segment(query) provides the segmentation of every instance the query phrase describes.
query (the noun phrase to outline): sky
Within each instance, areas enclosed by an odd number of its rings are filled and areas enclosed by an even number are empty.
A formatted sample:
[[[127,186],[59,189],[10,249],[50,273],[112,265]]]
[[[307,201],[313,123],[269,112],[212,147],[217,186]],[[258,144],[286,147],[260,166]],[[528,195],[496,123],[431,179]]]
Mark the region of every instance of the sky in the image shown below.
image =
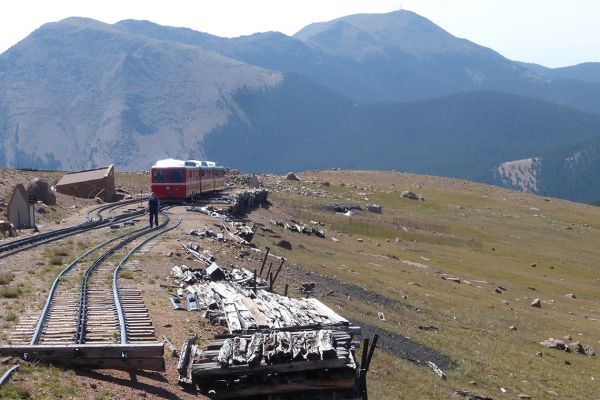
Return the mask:
[[[510,59],[537,63],[551,67],[566,66],[588,61],[600,61],[600,0],[572,0],[567,2],[554,0],[297,0],[54,0],[18,0],[5,3],[0,14],[0,52],[3,52],[43,24],[72,16],[90,17],[110,24],[125,19],[145,19],[164,25],[185,27],[221,36],[232,37],[266,31],[278,31],[291,35],[309,23],[329,20],[354,13],[381,13],[403,9],[413,11],[431,20],[452,34],[494,49]]]

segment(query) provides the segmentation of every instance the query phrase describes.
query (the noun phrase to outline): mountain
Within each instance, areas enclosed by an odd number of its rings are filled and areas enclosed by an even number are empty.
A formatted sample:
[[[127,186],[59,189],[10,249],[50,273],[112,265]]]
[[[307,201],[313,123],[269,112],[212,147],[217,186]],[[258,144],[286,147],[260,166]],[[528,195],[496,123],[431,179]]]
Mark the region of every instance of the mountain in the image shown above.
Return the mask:
[[[122,169],[146,169],[154,160],[166,157],[215,159],[226,165],[256,172],[283,172],[313,168],[393,169],[470,179],[583,201],[600,200],[600,175],[595,168],[600,157],[600,116],[591,112],[600,107],[598,84],[577,79],[549,79],[543,67],[517,64],[488,49],[452,35],[412,12],[396,12],[388,14],[351,16],[324,23],[310,25],[291,37],[273,31],[230,39],[182,28],[163,27],[147,21],[126,20],[113,25],[76,17],[45,25],[0,56],[0,165],[68,169],[80,169],[114,162]]]
[[[400,104],[357,104],[299,76],[287,76],[280,85],[267,91],[239,93],[237,101],[245,111],[243,119],[234,120],[207,135],[204,144],[207,153],[227,164],[246,171],[283,173],[292,170],[331,168],[397,170],[463,178],[482,182],[503,183],[495,170],[505,161],[536,157],[549,160],[562,149],[591,138],[600,138],[600,116],[578,112],[547,102],[495,92],[476,92],[462,93],[436,99]],[[544,181],[539,184],[538,193],[552,194]],[[237,143],[235,148],[226,144]],[[600,199],[600,187],[596,191]]]
[[[550,68],[535,64],[519,62],[518,64],[548,79],[556,80],[561,79],[577,80],[590,83],[600,83],[600,62],[588,62],[566,67]]]
[[[230,39],[221,38],[183,28],[162,27],[147,21],[124,21],[115,25],[121,29],[151,38],[201,46],[221,53],[238,60],[265,68],[294,73],[305,76],[358,102],[384,102],[391,103],[432,98],[464,91],[481,90],[499,91],[546,100],[589,112],[600,113],[600,83],[566,79],[562,76],[548,77],[538,72],[537,68],[510,60],[490,49],[452,35],[425,18],[409,11],[402,10],[383,14],[358,14],[306,26],[291,38],[275,31]]]
[[[201,153],[202,135],[227,122],[237,108],[232,95],[241,88],[258,90],[276,85],[282,80],[282,74],[239,62],[203,48],[150,39],[126,33],[109,25],[87,19],[72,18],[59,22],[45,25],[0,56],[0,165],[74,169],[85,168],[114,162],[125,168],[147,168],[150,161],[163,156],[186,157]]]

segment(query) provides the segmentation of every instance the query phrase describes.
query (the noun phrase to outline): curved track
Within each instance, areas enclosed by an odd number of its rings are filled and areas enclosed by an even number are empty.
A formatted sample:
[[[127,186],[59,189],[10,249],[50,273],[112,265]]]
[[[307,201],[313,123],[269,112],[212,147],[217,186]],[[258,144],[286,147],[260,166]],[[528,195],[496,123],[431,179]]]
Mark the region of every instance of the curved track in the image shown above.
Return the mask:
[[[66,228],[59,229],[43,233],[36,234],[25,238],[13,240],[0,244],[0,259],[22,251],[30,249],[42,244],[48,243],[91,230],[104,227],[116,222],[120,222],[135,218],[142,215],[147,211],[144,209],[135,209],[120,215],[114,216],[113,212],[118,209],[130,205],[135,204],[140,201],[139,198],[113,204],[103,205],[90,210],[87,214],[87,220],[80,224]],[[95,213],[96,219],[90,216]],[[107,211],[107,217],[102,215]]]
[[[146,227],[132,231],[108,240],[89,250],[71,262],[55,279],[39,318],[22,321],[13,333],[11,339],[15,343],[27,343],[32,346],[38,345],[87,344],[113,344],[146,343],[155,341],[155,333],[139,290],[119,285],[119,272],[133,253],[154,238],[177,227],[182,220],[170,224],[170,217],[163,211],[164,218],[158,228],[152,229]],[[108,260],[120,250],[136,240],[140,240],[115,267]],[[102,252],[92,261],[89,256],[102,250]]]

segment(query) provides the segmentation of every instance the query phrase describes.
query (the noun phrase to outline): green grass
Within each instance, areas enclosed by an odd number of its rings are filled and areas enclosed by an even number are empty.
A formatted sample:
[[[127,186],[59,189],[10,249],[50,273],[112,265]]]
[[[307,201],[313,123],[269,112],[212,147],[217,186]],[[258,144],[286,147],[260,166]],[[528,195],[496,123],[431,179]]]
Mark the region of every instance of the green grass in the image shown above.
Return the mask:
[[[12,299],[17,298],[22,294],[22,290],[20,288],[16,287],[0,287],[0,298]]]
[[[372,177],[360,172],[346,173],[321,172],[309,175],[302,184],[313,179],[331,181],[328,198],[302,197],[294,191],[279,190],[271,196],[274,206],[269,210],[259,210],[253,216],[262,220],[292,218],[305,222],[318,220],[326,224],[327,240],[309,237],[272,227],[280,237],[276,239],[259,230],[253,242],[259,247],[272,246],[274,240],[284,239],[292,243],[293,251],[272,250],[313,271],[335,277],[398,301],[407,306],[396,309],[350,299],[338,289],[323,301],[359,323],[374,325],[424,344],[452,357],[458,365],[447,371],[448,380],[443,382],[430,370],[377,350],[374,370],[369,372],[370,396],[379,399],[447,399],[454,389],[461,389],[499,399],[515,398],[521,392],[537,398],[550,398],[547,391],[556,391],[561,399],[595,399],[600,390],[596,358],[544,349],[537,343],[549,337],[560,338],[567,334],[598,349],[600,341],[600,265],[600,208],[538,197],[467,182],[402,174],[382,173]],[[366,205],[352,185],[374,187],[368,194],[369,201],[383,205],[382,215],[364,213],[349,217],[324,211],[321,206],[335,202],[353,202]],[[425,202],[401,199],[398,194],[402,189],[424,194]],[[436,271],[462,278],[460,285],[440,279]],[[439,326],[438,332],[423,332],[416,327],[423,324]],[[541,309],[530,308],[529,304],[535,296],[544,301]],[[503,294],[493,293],[497,284],[509,289]],[[428,265],[430,269],[416,268],[403,261]],[[377,310],[385,312],[386,322],[377,320]],[[575,292],[578,299],[569,299],[564,295]],[[504,395],[499,387],[512,388]],[[517,326],[518,331],[509,331],[510,324]],[[317,295],[326,290],[317,287]]]
[[[129,271],[122,271],[119,276],[124,279],[133,279],[134,277],[133,273]]]
[[[4,317],[5,320],[9,322],[15,322],[19,320],[18,316],[13,312],[8,312]]]
[[[3,272],[5,273],[0,273],[0,285],[6,285],[10,283],[14,280],[14,273],[10,272]]]

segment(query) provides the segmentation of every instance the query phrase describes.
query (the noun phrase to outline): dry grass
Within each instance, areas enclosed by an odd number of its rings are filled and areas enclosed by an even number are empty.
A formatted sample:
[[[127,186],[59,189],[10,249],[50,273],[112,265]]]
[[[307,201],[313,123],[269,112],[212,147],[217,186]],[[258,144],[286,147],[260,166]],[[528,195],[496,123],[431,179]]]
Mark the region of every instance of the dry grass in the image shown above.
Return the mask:
[[[14,273],[10,272],[2,272],[4,273],[0,273],[0,285],[6,285],[10,283],[14,280]]]
[[[278,240],[289,240],[294,250],[272,250],[312,270],[365,288],[407,305],[398,309],[354,301],[342,292],[322,299],[354,320],[375,326],[412,339],[450,356],[457,362],[457,366],[447,371],[448,381],[442,382],[429,370],[379,351],[369,380],[371,397],[379,399],[423,399],[448,398],[454,389],[468,390],[497,399],[514,398],[521,393],[545,399],[552,390],[562,399],[595,399],[600,390],[597,358],[545,349],[537,343],[549,337],[560,338],[568,334],[585,344],[600,348],[600,277],[597,261],[600,257],[600,210],[594,207],[538,197],[477,184],[440,178],[387,173],[340,172],[304,173],[303,182],[283,184],[328,190],[326,199],[298,195],[296,191],[279,190],[271,197],[274,205],[270,210],[260,210],[252,216],[268,224],[269,219],[295,218],[305,222],[316,220],[325,222],[326,240],[292,233],[271,225],[278,237],[259,231],[254,242],[260,246],[272,246]],[[333,202],[377,203],[383,206],[383,215],[364,213],[351,217],[325,212],[321,206]],[[408,189],[424,195],[425,202],[402,199],[398,193]],[[440,279],[437,272],[459,277],[461,284]],[[437,332],[420,331],[418,325],[434,325],[440,328]],[[530,308],[531,298],[542,298],[542,309]],[[503,295],[493,292],[498,284],[508,289]],[[385,312],[386,321],[378,321],[377,311]],[[331,181],[331,187],[323,189],[319,181]],[[429,269],[412,266],[405,261],[427,265]],[[577,299],[566,298],[566,293],[576,293]],[[501,387],[510,390],[505,394],[500,391]],[[517,327],[517,331],[508,330],[511,325]],[[341,241],[333,243],[332,235]]]

